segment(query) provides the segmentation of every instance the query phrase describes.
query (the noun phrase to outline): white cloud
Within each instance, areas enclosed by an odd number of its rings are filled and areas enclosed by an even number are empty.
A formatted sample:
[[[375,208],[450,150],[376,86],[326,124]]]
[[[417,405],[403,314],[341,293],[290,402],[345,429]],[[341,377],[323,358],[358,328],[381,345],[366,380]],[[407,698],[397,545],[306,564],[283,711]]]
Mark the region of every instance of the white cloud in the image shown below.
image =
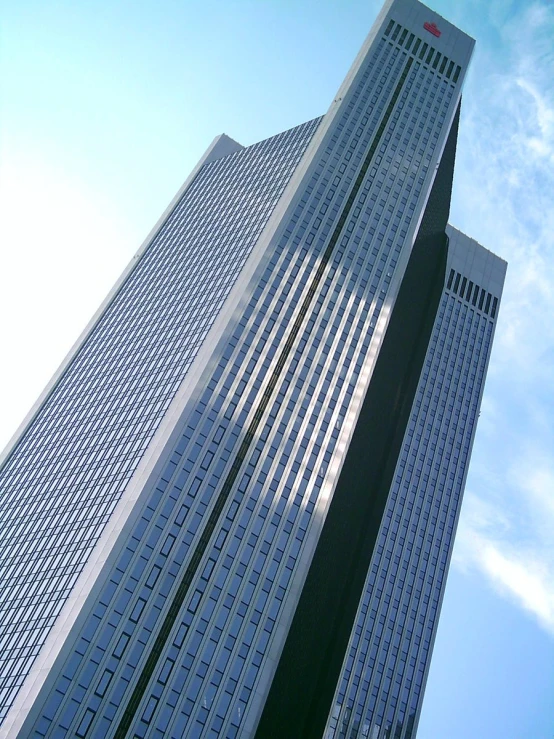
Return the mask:
[[[526,93],[528,97],[533,104],[530,108],[530,113],[535,117],[535,124],[534,129],[538,129],[537,133],[531,134],[526,141],[527,145],[536,153],[542,157],[552,158],[554,151],[554,107],[550,106],[547,97],[528,79],[520,78],[516,80],[517,86]]]
[[[472,77],[462,110],[453,221],[486,246],[508,260],[508,273],[472,467],[454,554],[454,564],[465,569],[478,569],[498,591],[533,615],[548,632],[554,635],[554,354],[554,116],[554,5],[537,2],[519,9],[500,4],[493,19],[503,43],[503,56],[481,60],[479,79]]]
[[[543,626],[554,634],[554,589],[552,585],[552,577],[554,572],[539,559],[535,559],[532,554],[526,557],[520,552],[506,552],[488,542],[481,550],[482,564],[486,572],[490,576],[500,589],[515,598],[517,602],[537,617]]]
[[[554,562],[546,558],[539,547],[519,548],[506,540],[490,538],[492,531],[483,532],[473,526],[464,518],[460,525],[454,558],[454,563],[466,571],[471,567],[478,568],[491,582],[496,589],[535,616],[541,625],[554,635]],[[497,536],[498,519],[492,527]],[[491,509],[491,515],[495,517],[501,512]]]
[[[478,568],[498,590],[533,614],[550,633],[554,634],[554,457],[540,443],[521,445],[520,454],[515,456],[514,461],[495,477],[490,475],[485,484],[484,475],[476,475],[480,494],[471,492],[466,496],[454,554],[454,563],[464,570]]]

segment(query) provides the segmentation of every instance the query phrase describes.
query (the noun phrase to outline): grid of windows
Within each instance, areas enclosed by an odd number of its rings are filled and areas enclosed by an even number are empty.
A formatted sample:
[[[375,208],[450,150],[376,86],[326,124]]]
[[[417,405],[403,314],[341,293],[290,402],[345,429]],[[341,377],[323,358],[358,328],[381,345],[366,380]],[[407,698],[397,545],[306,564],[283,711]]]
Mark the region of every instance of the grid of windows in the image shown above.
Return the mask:
[[[429,43],[425,42],[400,24],[391,19],[389,22],[385,31],[385,35],[402,47],[409,51],[414,58],[418,59],[428,65],[439,74],[444,76],[448,79],[452,79],[452,83],[457,83],[461,72],[461,66],[452,61],[432,47]]]
[[[319,119],[203,166],[82,347],[0,473],[3,536],[0,545],[0,722],[11,704],[131,476],[177,390],[318,125]]]
[[[378,538],[327,726],[326,739],[339,739],[359,737],[410,739],[420,701],[459,508],[491,345],[494,326],[492,321],[445,291],[440,305]]]
[[[248,713],[257,711],[254,695],[263,690],[262,669],[282,635],[275,624],[294,603],[294,586],[307,562],[335,476],[348,427],[354,421],[370,373],[372,338],[415,213],[426,197],[438,143],[447,134],[445,122],[455,103],[451,85],[415,61],[408,66],[406,53],[381,38],[362,70],[322,151],[310,179],[205,391],[191,415],[182,421],[184,431],[91,615],[33,732],[35,738],[67,731],[86,737],[112,735],[128,710],[132,736],[247,736]],[[256,436],[244,448],[247,430],[258,412]],[[234,480],[218,509],[221,494],[235,464]],[[322,259],[334,234],[340,235],[327,261]],[[269,387],[272,403],[261,405]],[[297,322],[303,305],[310,306]]]
[[[479,285],[453,269],[451,269],[448,280],[447,287],[448,290],[464,299],[474,307],[495,319],[498,305],[498,298],[479,286]]]

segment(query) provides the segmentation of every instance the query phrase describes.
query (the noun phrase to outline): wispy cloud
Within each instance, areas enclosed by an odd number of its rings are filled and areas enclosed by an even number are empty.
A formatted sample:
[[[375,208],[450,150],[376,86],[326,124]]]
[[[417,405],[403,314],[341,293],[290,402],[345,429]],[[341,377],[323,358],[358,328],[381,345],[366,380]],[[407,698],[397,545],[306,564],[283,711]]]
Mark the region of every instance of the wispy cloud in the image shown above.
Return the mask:
[[[464,514],[461,518],[453,562],[463,569],[477,568],[488,577],[497,590],[534,615],[542,626],[554,636],[554,544],[551,539],[554,528],[554,470],[551,459],[528,455],[525,468],[519,467],[521,459],[509,468],[508,474],[513,483],[501,490],[489,480],[489,488],[480,488],[478,495],[470,491],[464,504]],[[498,479],[497,483],[504,485],[507,481]]]
[[[542,558],[534,556],[531,552],[527,557],[519,551],[504,551],[489,541],[485,541],[480,551],[481,557],[481,564],[485,572],[496,584],[501,591],[515,598],[516,602],[532,613],[538,618],[540,623],[554,635],[554,594],[551,586],[552,572],[545,564]]]
[[[453,562],[463,568],[477,568],[497,590],[534,615],[545,629],[554,635],[554,115],[554,5],[540,1],[522,7],[500,2],[490,17],[502,42],[503,54],[480,61],[481,72],[486,65],[488,75],[470,79],[459,148],[453,222],[510,263],[469,485],[460,524]]]

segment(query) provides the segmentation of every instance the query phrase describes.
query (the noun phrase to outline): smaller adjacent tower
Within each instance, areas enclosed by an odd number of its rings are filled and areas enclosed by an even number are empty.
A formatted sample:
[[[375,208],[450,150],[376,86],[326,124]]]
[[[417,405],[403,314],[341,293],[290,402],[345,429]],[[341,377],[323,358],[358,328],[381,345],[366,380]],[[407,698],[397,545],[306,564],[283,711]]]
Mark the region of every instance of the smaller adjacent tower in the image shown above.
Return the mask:
[[[415,737],[453,544],[498,313],[507,263],[453,227],[447,226],[448,254],[442,292],[407,428],[402,443],[377,540],[328,719],[325,739],[354,736],[374,739]]]

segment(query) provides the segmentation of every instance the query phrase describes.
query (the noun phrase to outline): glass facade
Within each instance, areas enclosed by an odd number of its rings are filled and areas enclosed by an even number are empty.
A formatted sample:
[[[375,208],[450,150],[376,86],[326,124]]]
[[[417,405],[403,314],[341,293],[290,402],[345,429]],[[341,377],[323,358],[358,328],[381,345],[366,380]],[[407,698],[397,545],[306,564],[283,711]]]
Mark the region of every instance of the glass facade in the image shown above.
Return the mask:
[[[77,354],[0,472],[2,537],[0,549],[0,720],[4,717],[97,542],[207,334],[316,129],[318,119],[219,160],[204,165]],[[212,213],[208,223],[204,217],[207,208]]]
[[[29,710],[16,706],[3,736],[27,737],[262,737],[257,727],[308,574],[379,357],[447,139],[455,144],[453,128],[472,42],[450,25],[441,41],[423,39],[430,11],[414,0],[389,2],[327,116],[203,165],[86,339],[1,471],[3,537],[0,575],[7,584],[0,602],[0,694],[5,718],[111,516],[145,455],[156,455],[157,462],[128,511],[128,522],[119,535]],[[490,348],[494,319],[444,288],[369,569],[326,728],[326,736],[392,736],[387,726],[406,726],[419,704]],[[163,419],[177,407],[177,392],[189,381],[196,389],[176,415],[169,441],[160,450],[151,443]],[[482,275],[471,278],[499,300],[500,292]],[[198,372],[198,350],[208,342],[211,353]],[[235,285],[242,290],[239,304],[228,302]],[[230,309],[223,329],[216,321]],[[451,267],[465,275],[461,260]]]
[[[453,541],[494,331],[494,320],[459,297],[445,284],[432,332],[421,376],[371,563],[329,719],[326,737],[412,737],[416,714],[419,708]],[[467,237],[457,233],[458,243],[449,250],[451,260],[461,250],[470,248]]]

